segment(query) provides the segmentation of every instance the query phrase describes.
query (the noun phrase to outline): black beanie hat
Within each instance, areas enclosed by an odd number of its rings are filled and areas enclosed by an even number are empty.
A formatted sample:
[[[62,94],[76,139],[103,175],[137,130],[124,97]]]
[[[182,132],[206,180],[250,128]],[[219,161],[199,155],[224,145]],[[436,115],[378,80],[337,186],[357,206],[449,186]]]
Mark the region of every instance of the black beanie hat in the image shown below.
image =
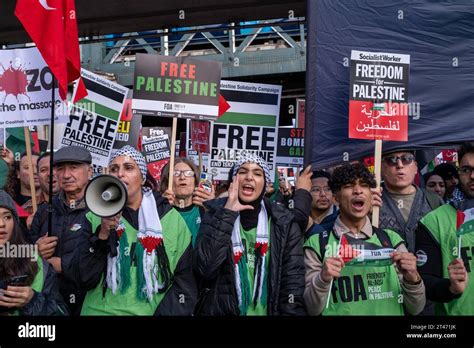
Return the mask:
[[[15,204],[13,200],[10,195],[3,190],[0,190],[0,207],[6,208],[7,209],[11,211],[17,221],[19,220],[18,215]]]

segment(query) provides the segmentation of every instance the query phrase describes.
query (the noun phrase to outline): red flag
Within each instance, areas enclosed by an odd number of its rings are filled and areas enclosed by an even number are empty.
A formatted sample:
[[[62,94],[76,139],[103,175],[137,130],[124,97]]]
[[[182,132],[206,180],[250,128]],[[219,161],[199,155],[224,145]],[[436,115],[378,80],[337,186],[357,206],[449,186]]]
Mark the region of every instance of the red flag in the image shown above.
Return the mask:
[[[224,97],[220,94],[219,97],[218,115],[218,117],[222,116],[230,107],[230,106]]]
[[[67,98],[67,87],[68,83],[80,78],[80,58],[76,14],[74,0],[18,0],[16,5],[15,14],[22,24],[37,47],[46,63],[58,81],[60,97],[64,100]],[[78,97],[88,95],[84,88],[78,90]]]

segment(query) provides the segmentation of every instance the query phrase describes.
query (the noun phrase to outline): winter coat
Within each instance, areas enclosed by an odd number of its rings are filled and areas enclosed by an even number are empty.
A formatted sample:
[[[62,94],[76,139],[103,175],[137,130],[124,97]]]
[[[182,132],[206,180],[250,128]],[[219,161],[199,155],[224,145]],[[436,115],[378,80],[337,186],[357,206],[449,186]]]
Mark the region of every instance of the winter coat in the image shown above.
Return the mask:
[[[87,209],[83,200],[72,208],[65,203],[61,194],[53,198],[52,231],[48,231],[48,204],[42,204],[37,211],[33,220],[30,234],[32,242],[36,242],[41,237],[48,233],[48,236],[58,236],[58,242],[54,255],[61,258],[61,263],[62,273],[57,275],[60,292],[68,305],[71,314],[78,316],[85,293],[82,289],[78,288],[74,282],[76,277],[74,273],[74,260],[77,249],[78,238],[81,230],[86,222],[86,214],[89,210]]]
[[[234,261],[231,238],[233,226],[239,213],[224,208],[227,198],[205,202],[206,207],[210,210],[203,216],[193,255],[193,266],[200,289],[200,294],[195,312],[196,315],[240,315],[237,294],[235,284]],[[268,301],[267,305],[268,315],[305,315],[303,300],[305,268],[304,263],[302,234],[298,223],[293,221],[294,217],[292,213],[282,206],[265,199],[265,207],[271,219],[270,228],[270,249],[268,288]]]

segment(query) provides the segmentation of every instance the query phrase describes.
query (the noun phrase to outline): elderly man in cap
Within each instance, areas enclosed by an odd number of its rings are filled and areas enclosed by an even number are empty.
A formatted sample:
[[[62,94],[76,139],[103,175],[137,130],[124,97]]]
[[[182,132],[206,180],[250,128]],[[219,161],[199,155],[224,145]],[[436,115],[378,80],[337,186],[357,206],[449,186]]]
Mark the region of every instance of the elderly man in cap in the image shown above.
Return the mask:
[[[48,232],[48,204],[40,206],[34,218],[31,230],[32,239],[36,241],[41,256],[50,262],[58,274],[60,291],[69,307],[72,314],[79,314],[85,293],[81,292],[74,284],[74,277],[72,266],[79,232],[86,219],[85,215],[88,211],[84,199],[85,189],[92,174],[91,164],[92,160],[91,154],[85,148],[76,146],[62,147],[54,155],[53,164],[56,171],[60,189],[59,194],[53,198],[52,230]]]

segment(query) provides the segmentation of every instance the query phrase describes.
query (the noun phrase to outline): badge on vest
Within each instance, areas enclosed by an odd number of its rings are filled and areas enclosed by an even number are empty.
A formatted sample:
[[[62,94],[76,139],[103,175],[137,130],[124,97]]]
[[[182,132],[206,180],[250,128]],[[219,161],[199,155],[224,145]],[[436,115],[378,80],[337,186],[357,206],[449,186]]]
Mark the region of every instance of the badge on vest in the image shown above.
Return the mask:
[[[416,263],[417,267],[421,267],[421,266],[425,265],[428,259],[427,253],[420,249],[416,253],[416,259],[417,257]]]
[[[81,229],[82,225],[80,224],[74,224],[70,229],[70,231],[76,232],[77,231]]]

